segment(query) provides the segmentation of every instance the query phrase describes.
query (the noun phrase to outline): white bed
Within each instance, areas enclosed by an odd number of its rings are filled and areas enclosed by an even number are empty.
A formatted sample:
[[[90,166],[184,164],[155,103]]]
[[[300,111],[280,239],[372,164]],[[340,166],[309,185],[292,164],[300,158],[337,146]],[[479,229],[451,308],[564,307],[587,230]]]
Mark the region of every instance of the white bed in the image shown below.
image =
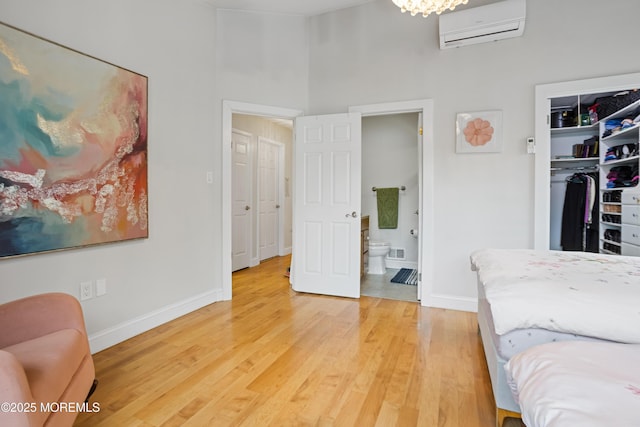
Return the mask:
[[[550,343],[533,347],[513,357],[505,366],[507,378],[522,409],[522,419],[528,427],[562,427],[569,426],[592,427],[636,427],[640,425],[640,345],[572,341],[574,342]]]
[[[497,426],[501,425],[505,417],[518,415],[520,407],[514,400],[507,383],[503,366],[513,355],[539,344],[555,341],[613,341],[629,343],[640,343],[640,286],[640,258],[588,253],[552,251],[484,249],[471,253],[471,264],[478,277],[478,321],[492,384],[497,410]]]

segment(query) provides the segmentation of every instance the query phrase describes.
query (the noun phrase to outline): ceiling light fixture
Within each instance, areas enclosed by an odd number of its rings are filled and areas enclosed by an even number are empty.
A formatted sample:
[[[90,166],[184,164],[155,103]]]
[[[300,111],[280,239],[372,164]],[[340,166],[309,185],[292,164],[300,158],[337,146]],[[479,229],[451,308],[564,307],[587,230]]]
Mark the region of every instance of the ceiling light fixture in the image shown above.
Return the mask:
[[[454,10],[457,5],[463,4],[467,4],[469,0],[392,0],[401,10],[403,13],[409,11],[413,17],[420,12],[423,17],[427,17],[430,13],[434,12],[439,15],[447,9]]]

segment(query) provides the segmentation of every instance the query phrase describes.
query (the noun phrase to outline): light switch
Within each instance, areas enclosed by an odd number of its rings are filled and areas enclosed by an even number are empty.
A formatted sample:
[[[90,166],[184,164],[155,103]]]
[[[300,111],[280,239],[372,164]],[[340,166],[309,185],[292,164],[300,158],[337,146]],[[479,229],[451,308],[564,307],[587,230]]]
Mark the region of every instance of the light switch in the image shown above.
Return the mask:
[[[106,282],[107,282],[105,278],[101,278],[96,280],[96,296],[98,297],[106,294],[107,292]]]

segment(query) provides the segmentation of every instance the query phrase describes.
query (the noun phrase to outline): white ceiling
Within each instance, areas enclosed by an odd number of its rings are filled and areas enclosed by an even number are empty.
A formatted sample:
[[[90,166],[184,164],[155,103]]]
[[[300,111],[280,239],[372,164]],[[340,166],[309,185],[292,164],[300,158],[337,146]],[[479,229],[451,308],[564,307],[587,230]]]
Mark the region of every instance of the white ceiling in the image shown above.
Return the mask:
[[[279,13],[285,13],[308,16],[312,16],[336,10],[359,5],[371,2],[376,0],[206,0],[217,8],[244,10]]]

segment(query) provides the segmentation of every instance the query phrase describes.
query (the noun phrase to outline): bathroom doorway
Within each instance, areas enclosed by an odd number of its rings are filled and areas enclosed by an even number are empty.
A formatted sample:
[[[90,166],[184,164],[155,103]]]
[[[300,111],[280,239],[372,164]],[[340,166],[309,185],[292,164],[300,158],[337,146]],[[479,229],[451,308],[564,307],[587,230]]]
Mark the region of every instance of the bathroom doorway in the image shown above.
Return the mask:
[[[403,113],[362,117],[362,217],[369,217],[369,273],[365,270],[361,282],[361,295],[418,302],[418,287],[415,279],[401,280],[395,283],[391,281],[399,272],[417,275],[420,254],[419,249],[420,166],[421,160],[420,144],[421,140],[419,132],[421,120],[418,112]],[[397,187],[399,190],[397,212],[397,228],[379,228],[377,188]],[[374,251],[379,252],[380,243],[384,244],[384,253],[388,247],[387,255],[373,260]],[[378,269],[380,262],[384,263],[383,269]]]

